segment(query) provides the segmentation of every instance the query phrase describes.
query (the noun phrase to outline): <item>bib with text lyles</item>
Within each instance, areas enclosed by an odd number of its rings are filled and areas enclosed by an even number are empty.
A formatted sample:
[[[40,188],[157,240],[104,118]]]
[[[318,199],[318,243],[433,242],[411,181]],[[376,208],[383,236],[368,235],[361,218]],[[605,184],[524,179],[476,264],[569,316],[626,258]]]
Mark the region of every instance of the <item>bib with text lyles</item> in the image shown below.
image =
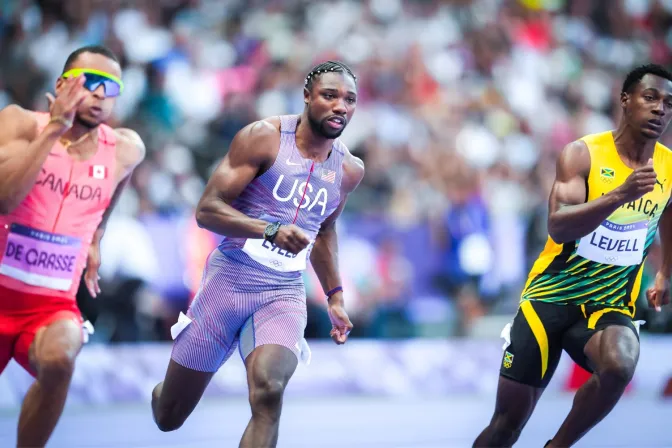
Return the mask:
[[[293,254],[280,248],[271,242],[264,239],[247,239],[242,249],[246,254],[259,263],[274,270],[282,272],[287,272],[302,271],[306,269],[308,253],[314,242],[313,241],[305,248],[297,254]]]
[[[582,257],[599,263],[620,266],[633,266],[642,263],[648,230],[648,220],[627,224],[616,224],[606,219],[595,231],[581,239],[578,246],[577,254]]]
[[[76,260],[81,248],[81,240],[77,238],[38,230],[14,223],[10,227],[5,250],[0,263],[0,273],[31,285],[62,291],[67,291],[71,288],[76,267]]]

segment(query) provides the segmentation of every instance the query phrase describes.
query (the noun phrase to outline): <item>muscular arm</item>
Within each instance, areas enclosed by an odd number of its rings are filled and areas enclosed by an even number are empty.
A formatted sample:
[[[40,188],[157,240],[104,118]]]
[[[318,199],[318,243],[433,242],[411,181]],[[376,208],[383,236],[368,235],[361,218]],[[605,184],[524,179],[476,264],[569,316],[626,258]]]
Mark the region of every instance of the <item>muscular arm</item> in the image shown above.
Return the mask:
[[[198,204],[196,212],[196,219],[199,226],[218,234],[230,237],[243,238],[262,238],[268,223],[262,220],[250,218],[230,205],[259,172],[262,167],[270,165],[273,150],[279,146],[279,133],[277,128],[268,121],[260,121],[248,125],[236,134],[226,155],[209,180],[204,192]]]
[[[364,166],[361,160],[349,154],[344,166],[344,175],[342,183],[341,200],[337,209],[324,221],[316,238],[314,246],[311,253],[311,263],[320,282],[324,291],[327,292],[336,287],[342,285],[338,265],[338,251],[337,236],[335,228],[336,221],[342,212],[347,201],[348,194],[352,192],[362,180],[364,173]]]
[[[579,239],[591,233],[607,218],[624,203],[624,199],[618,190],[614,190],[594,200],[586,202],[586,182],[590,169],[590,156],[585,143],[578,141],[570,144],[564,148],[557,163],[556,172],[556,178],[552,188],[549,200],[549,207],[548,230],[550,237],[557,243],[563,243]]]
[[[130,181],[133,170],[144,160],[146,152],[145,146],[141,138],[136,132],[129,129],[122,128],[116,130],[118,137],[117,149],[118,153],[117,159],[117,163],[121,165],[121,178],[116,187],[110,202],[94,235],[94,243],[100,243],[105,231],[107,223],[123,192]]]
[[[37,134],[37,124],[33,116],[27,111],[15,105],[11,105],[0,111],[0,214],[7,214],[14,210],[25,198],[33,186],[50,151],[64,131],[63,126],[57,123],[49,123],[41,133]]]

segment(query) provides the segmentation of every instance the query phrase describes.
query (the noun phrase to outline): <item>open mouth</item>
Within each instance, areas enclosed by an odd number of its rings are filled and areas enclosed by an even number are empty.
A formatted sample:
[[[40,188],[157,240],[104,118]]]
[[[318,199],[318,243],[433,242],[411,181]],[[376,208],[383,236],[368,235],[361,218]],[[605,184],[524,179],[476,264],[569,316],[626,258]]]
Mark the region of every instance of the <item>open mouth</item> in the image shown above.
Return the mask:
[[[327,119],[327,123],[333,128],[338,129],[343,128],[345,125],[345,118],[338,116],[333,116]]]
[[[653,126],[659,128],[663,126],[663,124],[661,120],[657,119],[651,119],[653,120],[649,120],[648,123]]]

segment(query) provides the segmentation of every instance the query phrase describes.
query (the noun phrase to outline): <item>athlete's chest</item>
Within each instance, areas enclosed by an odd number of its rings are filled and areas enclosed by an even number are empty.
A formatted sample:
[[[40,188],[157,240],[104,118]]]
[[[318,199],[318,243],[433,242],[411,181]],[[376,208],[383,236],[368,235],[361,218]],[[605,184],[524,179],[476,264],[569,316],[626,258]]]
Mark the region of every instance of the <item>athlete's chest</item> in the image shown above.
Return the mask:
[[[625,267],[638,265],[642,263],[645,254],[655,235],[660,217],[668,202],[671,188],[669,172],[663,164],[657,171],[658,179],[653,190],[635,201],[624,204],[617,209],[590,234],[580,239],[577,246],[576,254],[586,259],[605,264]],[[623,185],[632,170],[615,168],[603,163],[597,170],[593,170],[588,182],[589,201],[606,194]]]
[[[655,169],[657,176],[653,190],[640,198],[622,205],[612,214],[615,216],[641,220],[658,218],[665,208],[669,200],[672,189],[672,170],[669,164],[659,164]],[[632,171],[623,169],[619,171],[615,168],[611,168],[606,163],[590,177],[588,185],[589,191],[589,200],[593,200],[622,186]]]
[[[114,164],[110,162],[109,157],[98,155],[87,161],[77,161],[62,151],[52,151],[43,165],[29,196],[34,200],[46,205],[71,204],[75,206],[80,206],[89,210],[107,206],[114,190]]]
[[[341,171],[331,166],[324,167],[320,166],[310,167],[296,166],[280,167],[274,166],[258,180],[265,186],[270,193],[270,197],[275,207],[297,209],[317,218],[324,218],[330,215],[338,206],[340,199]]]

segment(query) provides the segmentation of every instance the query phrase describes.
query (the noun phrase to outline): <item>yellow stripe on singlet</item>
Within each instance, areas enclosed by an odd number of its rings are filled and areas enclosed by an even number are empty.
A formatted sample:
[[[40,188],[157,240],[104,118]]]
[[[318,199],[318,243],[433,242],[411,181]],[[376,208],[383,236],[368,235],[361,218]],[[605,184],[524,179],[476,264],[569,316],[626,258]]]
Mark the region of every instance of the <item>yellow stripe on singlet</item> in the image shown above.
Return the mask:
[[[557,256],[558,256],[562,253],[563,245],[555,243],[549,236],[543,252],[535,263],[534,268],[528,277],[523,291],[523,295],[534,279],[548,268]]]
[[[636,309],[636,303],[638,299],[640,291],[644,264],[642,264],[639,268],[631,293],[630,301],[628,305],[632,310],[632,317],[634,318],[635,313]]]
[[[590,262],[591,261],[586,259],[578,263],[574,266],[565,270],[568,272],[573,272],[577,270],[578,268],[582,267]],[[576,255],[574,255],[568,259],[568,262],[572,260],[574,258],[578,256]]]
[[[534,291],[535,297],[542,297],[547,296],[553,294],[559,293],[557,292],[568,291],[575,287],[573,286],[562,288],[555,288],[550,287],[542,288],[544,292],[538,293],[536,289]],[[590,294],[593,292],[589,291],[581,294],[576,294],[571,297],[575,298],[582,297]],[[614,281],[605,285],[606,287],[612,286],[622,280],[619,276]],[[618,271],[602,278],[604,280],[609,279],[618,275]]]
[[[521,303],[520,307],[527,322],[534,335],[540,349],[541,361],[541,378],[544,378],[548,365],[549,348],[547,335],[544,327],[539,317],[533,307],[530,301],[526,300]]]

